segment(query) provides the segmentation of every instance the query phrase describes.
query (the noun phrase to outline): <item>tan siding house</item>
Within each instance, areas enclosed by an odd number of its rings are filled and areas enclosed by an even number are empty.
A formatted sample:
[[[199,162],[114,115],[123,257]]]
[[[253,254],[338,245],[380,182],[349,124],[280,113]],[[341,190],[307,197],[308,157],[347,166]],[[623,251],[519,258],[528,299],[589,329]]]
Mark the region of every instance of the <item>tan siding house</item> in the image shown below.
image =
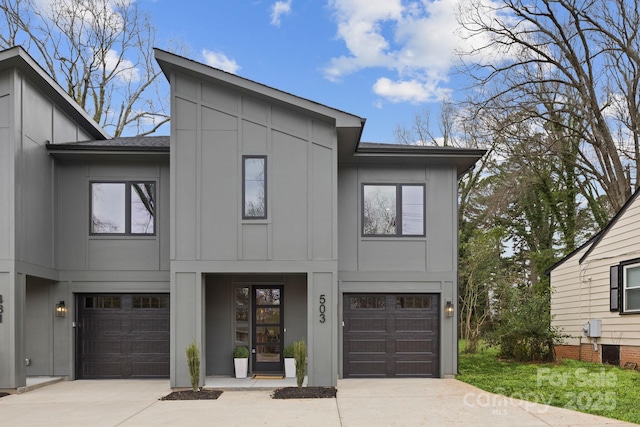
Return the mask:
[[[557,356],[620,365],[631,363],[640,364],[640,202],[637,191],[605,228],[581,247],[554,265],[549,271],[552,290],[551,303],[552,324],[568,336],[562,345],[556,347]]]

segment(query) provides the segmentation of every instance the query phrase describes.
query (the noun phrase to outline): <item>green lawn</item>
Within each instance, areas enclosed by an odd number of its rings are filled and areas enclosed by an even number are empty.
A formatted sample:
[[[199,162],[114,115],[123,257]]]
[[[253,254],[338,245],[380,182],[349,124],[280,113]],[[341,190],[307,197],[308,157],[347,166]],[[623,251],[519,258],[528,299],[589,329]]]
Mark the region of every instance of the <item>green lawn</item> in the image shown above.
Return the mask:
[[[477,354],[460,354],[458,379],[487,391],[507,396],[553,406],[565,408],[635,423],[640,423],[640,372],[622,369],[612,366],[569,360],[551,364],[541,364],[506,362],[497,360],[497,349],[486,348]]]

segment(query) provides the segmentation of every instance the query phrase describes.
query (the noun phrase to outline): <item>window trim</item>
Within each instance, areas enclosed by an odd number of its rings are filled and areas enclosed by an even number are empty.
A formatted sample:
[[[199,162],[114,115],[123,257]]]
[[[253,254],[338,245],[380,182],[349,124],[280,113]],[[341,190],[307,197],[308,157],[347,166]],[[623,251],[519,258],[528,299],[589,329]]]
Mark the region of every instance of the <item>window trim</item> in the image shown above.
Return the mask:
[[[361,182],[360,213],[360,220],[361,224],[360,229],[361,233],[361,237],[392,238],[422,238],[426,237],[426,183],[418,183],[404,182],[400,183],[378,182]],[[393,234],[366,234],[364,229],[365,223],[365,186],[384,186],[395,187],[396,191],[396,232]],[[403,187],[422,187],[422,234],[404,234],[402,230],[403,225],[402,220],[403,213],[402,208],[402,191]]]
[[[241,208],[243,220],[266,220],[268,216],[268,168],[267,155],[242,155],[242,204]],[[264,216],[247,216],[246,211],[246,159],[264,159],[264,168],[263,172],[264,176]]]
[[[627,300],[626,271],[631,268],[640,268],[640,257],[635,259],[621,262],[619,270],[619,283],[618,283],[620,299],[619,307],[620,309],[620,313],[633,314],[640,314],[640,308],[634,309],[627,309]],[[631,288],[634,289],[640,289],[640,288]]]
[[[158,214],[157,205],[157,181],[147,180],[90,180],[89,185],[89,236],[125,236],[148,237],[156,236],[157,232],[157,212]],[[125,184],[125,231],[116,233],[98,232],[93,231],[93,184]],[[153,184],[153,196],[156,203],[153,221],[153,231],[149,233],[136,233],[132,232],[131,220],[132,184]]]

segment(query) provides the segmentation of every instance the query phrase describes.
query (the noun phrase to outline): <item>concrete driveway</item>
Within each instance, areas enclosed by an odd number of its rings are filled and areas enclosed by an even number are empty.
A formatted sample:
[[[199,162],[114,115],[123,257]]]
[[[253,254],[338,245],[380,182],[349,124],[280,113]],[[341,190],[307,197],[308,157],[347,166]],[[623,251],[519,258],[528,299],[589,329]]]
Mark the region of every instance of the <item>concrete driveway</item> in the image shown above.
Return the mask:
[[[461,382],[451,379],[353,380],[338,381],[338,399],[272,400],[269,391],[225,391],[218,400],[200,401],[163,401],[157,400],[171,391],[167,380],[117,380],[60,382],[22,394],[0,398],[0,426],[7,426],[266,426],[343,427],[400,426],[519,426],[523,427],[554,426],[631,426],[631,424],[533,403],[511,399],[485,392]]]

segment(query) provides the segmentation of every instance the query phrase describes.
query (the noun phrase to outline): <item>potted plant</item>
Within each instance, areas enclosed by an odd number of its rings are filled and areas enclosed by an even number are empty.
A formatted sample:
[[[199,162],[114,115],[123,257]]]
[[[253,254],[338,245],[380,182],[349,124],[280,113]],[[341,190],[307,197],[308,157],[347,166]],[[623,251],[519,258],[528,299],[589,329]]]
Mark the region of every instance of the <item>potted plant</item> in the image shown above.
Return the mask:
[[[296,376],[295,372],[296,366],[294,356],[294,347],[292,343],[283,349],[284,362],[285,370],[285,377],[289,378],[293,378]]]
[[[235,372],[236,378],[246,378],[247,376],[248,365],[249,351],[247,347],[243,346],[237,346],[234,350],[234,360]]]

